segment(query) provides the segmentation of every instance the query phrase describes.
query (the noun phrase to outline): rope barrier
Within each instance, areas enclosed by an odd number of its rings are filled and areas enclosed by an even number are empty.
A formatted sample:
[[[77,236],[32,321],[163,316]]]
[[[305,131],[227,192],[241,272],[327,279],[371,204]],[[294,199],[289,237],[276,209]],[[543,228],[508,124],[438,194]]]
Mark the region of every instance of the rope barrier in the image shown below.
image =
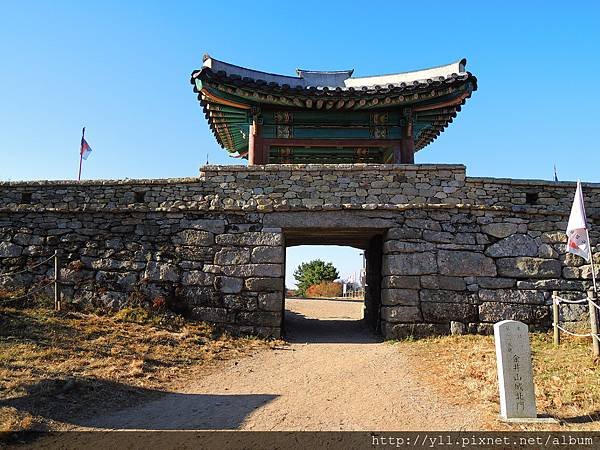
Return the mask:
[[[558,324],[552,324],[558,327],[557,328],[566,333],[573,336],[578,337],[592,337],[600,341],[600,335],[589,333],[585,334],[575,333],[568,330]]]
[[[15,272],[9,273],[4,273],[0,274],[0,277],[5,277],[17,275],[28,272],[29,271],[42,265],[54,258],[54,254],[48,258],[32,266],[28,267],[23,270]]]
[[[575,300],[568,300],[554,295],[553,300],[558,304],[562,303],[575,304],[590,303],[596,308],[600,311],[600,305],[599,305],[595,302],[594,301],[587,298],[583,299]]]
[[[54,281],[51,281],[39,287],[38,287],[32,291],[30,291],[24,295],[16,297],[4,298],[0,299],[0,304],[7,303],[18,300],[21,300],[26,298],[41,291],[51,285],[54,284]]]
[[[552,298],[556,301],[555,302],[559,304],[562,303],[577,304],[587,302],[588,300],[587,298],[575,300],[570,300],[562,298],[562,297],[555,296]]]

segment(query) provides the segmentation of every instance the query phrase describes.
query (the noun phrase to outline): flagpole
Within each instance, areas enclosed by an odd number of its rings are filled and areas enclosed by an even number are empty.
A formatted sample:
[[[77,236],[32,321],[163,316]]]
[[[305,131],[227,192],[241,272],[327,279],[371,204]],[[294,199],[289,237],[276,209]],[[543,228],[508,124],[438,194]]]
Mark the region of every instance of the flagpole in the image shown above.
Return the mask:
[[[592,248],[589,236],[589,232],[587,228],[586,227],[586,232],[589,249],[591,266],[592,276],[593,286],[595,294],[597,295],[598,291],[597,292],[597,287],[596,280],[594,263],[593,258]]]
[[[82,132],[82,138],[80,148],[80,160],[79,167],[78,180],[79,182],[81,178],[82,164],[82,157],[83,155],[82,148],[85,132],[85,127],[83,127]]]

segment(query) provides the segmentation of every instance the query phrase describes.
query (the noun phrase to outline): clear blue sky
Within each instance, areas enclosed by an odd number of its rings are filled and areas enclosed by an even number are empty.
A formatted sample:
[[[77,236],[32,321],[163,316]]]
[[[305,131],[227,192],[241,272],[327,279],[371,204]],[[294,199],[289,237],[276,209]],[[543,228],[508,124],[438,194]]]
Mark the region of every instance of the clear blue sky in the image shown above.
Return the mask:
[[[479,88],[450,127],[433,144],[416,154],[416,162],[466,163],[468,175],[551,179],[553,163],[557,165],[560,179],[600,182],[597,136],[600,98],[596,83],[600,68],[600,7],[598,2],[531,1],[475,2],[344,1],[260,2],[158,2],[145,0],[121,2],[51,2],[13,1],[0,3],[0,180],[75,178],[77,172],[80,131],[84,124],[93,153],[84,165],[84,178],[145,178],[195,176],[208,155],[211,163],[235,164],[218,146],[208,128],[189,81],[191,71],[200,67],[204,52],[236,64],[283,74],[294,74],[297,67],[317,70],[354,68],[356,76],[398,72],[442,64],[466,57],[469,69],[479,78]]]

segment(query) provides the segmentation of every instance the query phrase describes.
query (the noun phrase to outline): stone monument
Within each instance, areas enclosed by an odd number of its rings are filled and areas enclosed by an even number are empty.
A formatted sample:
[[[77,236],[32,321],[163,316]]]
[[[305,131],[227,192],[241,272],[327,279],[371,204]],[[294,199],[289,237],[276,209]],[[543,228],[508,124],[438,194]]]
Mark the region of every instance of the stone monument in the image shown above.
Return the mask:
[[[497,366],[500,401],[500,415],[502,420],[521,419],[537,419],[530,346],[528,334],[528,326],[521,322],[510,320],[505,320],[494,324],[494,330]]]

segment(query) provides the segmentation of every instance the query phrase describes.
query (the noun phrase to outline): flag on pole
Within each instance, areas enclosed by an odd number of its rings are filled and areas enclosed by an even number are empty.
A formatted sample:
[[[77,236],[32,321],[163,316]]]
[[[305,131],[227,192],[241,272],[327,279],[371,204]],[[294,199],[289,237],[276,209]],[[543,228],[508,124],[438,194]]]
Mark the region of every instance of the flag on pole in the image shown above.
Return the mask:
[[[82,159],[87,160],[88,157],[92,151],[91,147],[89,145],[83,136],[82,135],[81,141],[81,145],[80,154]]]
[[[591,254],[588,236],[584,203],[580,180],[578,181],[575,195],[570,215],[566,232],[568,239],[566,251],[582,257],[589,262],[591,258]]]

